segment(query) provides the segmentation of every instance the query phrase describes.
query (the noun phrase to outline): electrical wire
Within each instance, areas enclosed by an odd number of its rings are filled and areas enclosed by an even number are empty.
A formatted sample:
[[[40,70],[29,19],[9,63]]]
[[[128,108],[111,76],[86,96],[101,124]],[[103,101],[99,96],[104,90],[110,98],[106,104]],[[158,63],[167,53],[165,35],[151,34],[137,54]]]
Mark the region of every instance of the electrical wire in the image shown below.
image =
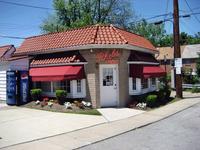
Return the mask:
[[[185,0],[186,4],[192,13],[193,13],[193,11],[188,2],[186,1],[188,0]],[[200,23],[200,21],[196,15],[194,15],[194,16],[199,23]]]
[[[12,2],[4,1],[0,0],[0,4],[1,3],[12,5],[19,6],[32,8],[44,10],[56,10],[51,8],[45,7],[37,6],[25,4]]]
[[[25,37],[12,36],[2,35],[0,35],[1,38],[5,38],[18,39],[25,39]]]
[[[196,32],[185,23],[185,21],[181,20],[180,21],[181,25],[187,30],[187,29],[193,33],[193,36]]]
[[[167,15],[169,3],[169,0],[167,0],[166,8],[165,12]],[[163,19],[165,20],[167,16],[164,16]],[[165,23],[164,24],[165,26]]]

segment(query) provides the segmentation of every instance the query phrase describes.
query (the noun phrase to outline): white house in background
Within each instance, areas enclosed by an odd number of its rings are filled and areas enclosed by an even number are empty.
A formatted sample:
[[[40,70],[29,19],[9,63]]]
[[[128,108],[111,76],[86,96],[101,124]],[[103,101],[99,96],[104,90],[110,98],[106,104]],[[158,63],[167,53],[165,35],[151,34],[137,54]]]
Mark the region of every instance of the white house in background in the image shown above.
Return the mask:
[[[4,46],[0,46],[0,101],[6,101],[6,91],[7,85],[6,72],[9,70],[28,70],[29,65],[29,61],[27,57],[26,56],[20,57],[12,57],[12,55],[16,50],[14,46],[15,45],[6,45]]]
[[[14,53],[15,49],[16,48],[12,45],[4,45],[6,46],[1,46],[0,49],[0,100],[6,100],[6,72],[8,69],[8,65],[6,61],[3,60],[8,60],[6,59],[10,58],[11,54]]]

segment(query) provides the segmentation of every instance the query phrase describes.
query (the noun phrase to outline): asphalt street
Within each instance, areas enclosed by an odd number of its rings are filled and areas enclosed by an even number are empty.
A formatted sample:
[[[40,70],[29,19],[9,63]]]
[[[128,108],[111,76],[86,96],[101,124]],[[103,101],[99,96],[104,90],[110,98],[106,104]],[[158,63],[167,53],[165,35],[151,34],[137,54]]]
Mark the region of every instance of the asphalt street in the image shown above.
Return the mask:
[[[200,103],[185,110],[165,119],[147,126],[140,128],[112,138],[84,147],[80,148],[80,150],[104,150],[108,149],[119,150],[200,150]]]

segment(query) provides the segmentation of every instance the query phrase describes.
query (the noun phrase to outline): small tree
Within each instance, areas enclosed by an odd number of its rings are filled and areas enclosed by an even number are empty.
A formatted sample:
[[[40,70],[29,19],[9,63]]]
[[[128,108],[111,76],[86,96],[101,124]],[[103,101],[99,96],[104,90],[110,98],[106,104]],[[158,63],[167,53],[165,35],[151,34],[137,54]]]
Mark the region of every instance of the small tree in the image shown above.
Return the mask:
[[[199,56],[196,62],[196,64],[197,76],[200,77],[200,53]]]

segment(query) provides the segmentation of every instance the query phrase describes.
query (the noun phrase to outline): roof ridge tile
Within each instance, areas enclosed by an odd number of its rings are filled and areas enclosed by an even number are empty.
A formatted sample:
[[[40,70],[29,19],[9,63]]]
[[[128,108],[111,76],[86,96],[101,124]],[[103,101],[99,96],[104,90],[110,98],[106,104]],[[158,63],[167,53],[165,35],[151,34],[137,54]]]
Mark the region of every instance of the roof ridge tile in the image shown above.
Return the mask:
[[[117,30],[116,27],[114,27],[111,23],[110,27],[112,27],[112,29],[116,32],[118,32],[117,33],[120,37],[121,39],[125,41],[124,45],[125,44],[128,44],[128,42],[125,38],[125,37],[120,34]]]

